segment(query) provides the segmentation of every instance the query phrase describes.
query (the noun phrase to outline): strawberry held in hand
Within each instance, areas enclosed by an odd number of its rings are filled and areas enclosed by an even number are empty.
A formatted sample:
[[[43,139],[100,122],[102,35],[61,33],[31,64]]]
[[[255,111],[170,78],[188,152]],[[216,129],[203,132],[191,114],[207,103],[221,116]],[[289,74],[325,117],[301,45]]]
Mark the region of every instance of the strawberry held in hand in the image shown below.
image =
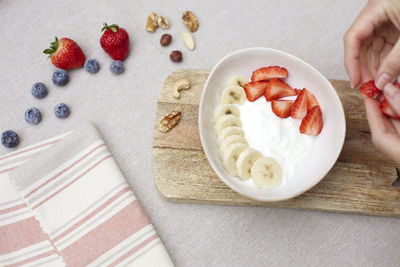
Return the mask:
[[[64,69],[69,69],[78,68],[83,66],[86,59],[84,54],[81,49],[76,42],[68,38],[62,38],[59,40],[55,36],[55,41],[51,43],[50,48],[44,50],[43,53],[48,54],[52,61],[53,65],[59,68]]]
[[[107,54],[109,54],[112,59],[117,60],[123,61],[127,57],[129,50],[129,38],[128,34],[125,29],[121,28],[117,24],[108,25],[105,22],[102,31],[106,30],[105,31],[102,36],[100,40],[101,46]]]

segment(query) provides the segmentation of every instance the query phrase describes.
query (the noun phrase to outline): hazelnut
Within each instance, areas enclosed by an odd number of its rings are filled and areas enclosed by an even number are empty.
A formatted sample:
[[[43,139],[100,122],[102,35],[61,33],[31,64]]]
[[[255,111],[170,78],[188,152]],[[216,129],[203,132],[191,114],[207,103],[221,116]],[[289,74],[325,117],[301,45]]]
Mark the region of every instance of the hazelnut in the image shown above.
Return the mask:
[[[170,55],[170,59],[174,62],[181,62],[182,60],[182,55],[181,51],[177,50],[173,50],[175,51],[172,51]]]
[[[160,43],[163,46],[167,46],[171,43],[172,37],[170,34],[164,34],[161,36]]]

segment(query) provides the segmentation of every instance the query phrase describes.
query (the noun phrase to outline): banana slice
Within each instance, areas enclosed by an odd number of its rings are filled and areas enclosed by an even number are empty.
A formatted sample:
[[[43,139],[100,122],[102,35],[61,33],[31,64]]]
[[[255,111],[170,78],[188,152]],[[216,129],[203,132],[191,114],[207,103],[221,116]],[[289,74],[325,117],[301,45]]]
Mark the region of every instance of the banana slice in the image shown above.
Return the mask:
[[[244,87],[248,82],[249,84],[249,79],[243,76],[234,76],[230,82],[229,85],[239,86]]]
[[[220,147],[220,155],[222,159],[224,153],[231,144],[238,143],[242,143],[248,145],[247,139],[242,136],[238,135],[232,135],[223,140]]]
[[[215,130],[217,135],[218,136],[222,129],[223,129],[229,126],[236,126],[241,127],[242,125],[242,123],[239,117],[238,117],[234,115],[230,114],[228,115],[224,115],[220,117],[217,121],[215,126]]]
[[[247,98],[246,99],[246,94],[243,88],[239,86],[227,86],[222,92],[221,99],[221,103],[224,104],[243,104],[246,102]]]
[[[262,157],[261,153],[253,149],[249,148],[245,150],[240,154],[238,159],[236,163],[237,168],[238,176],[244,180],[247,180],[251,178],[251,170],[253,165],[258,159]]]
[[[230,114],[240,117],[240,112],[238,108],[233,104],[220,104],[216,109],[214,115],[214,122],[215,124],[217,120],[224,115],[228,115]]]
[[[239,127],[237,126],[230,126],[223,128],[220,132],[218,136],[218,141],[222,143],[227,137],[234,135],[239,135],[244,137],[245,135],[244,131]]]
[[[253,178],[254,183],[259,187],[267,189],[268,188],[272,188],[277,186],[281,183],[282,179],[282,172],[281,168],[277,162],[272,158],[266,157],[262,157],[257,159],[253,165],[251,169],[251,178]]]
[[[236,162],[239,157],[240,153],[245,150],[249,146],[241,143],[234,143],[229,146],[225,152],[223,156],[223,164],[226,170],[231,174],[237,177],[237,173]]]

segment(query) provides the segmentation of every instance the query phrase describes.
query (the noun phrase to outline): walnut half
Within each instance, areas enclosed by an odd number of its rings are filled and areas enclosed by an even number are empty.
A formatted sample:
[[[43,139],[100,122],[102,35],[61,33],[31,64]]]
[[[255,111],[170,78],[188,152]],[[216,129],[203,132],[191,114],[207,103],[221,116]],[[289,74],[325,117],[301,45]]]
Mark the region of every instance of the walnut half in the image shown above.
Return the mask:
[[[154,32],[157,28],[158,27],[157,16],[154,12],[151,12],[148,17],[147,20],[146,26],[146,30],[150,32]]]
[[[190,11],[185,11],[182,17],[183,21],[190,31],[193,32],[197,31],[199,24],[199,23],[196,16]]]
[[[180,120],[181,116],[181,111],[175,110],[171,111],[171,112],[164,116],[160,122],[159,129],[161,132],[165,133],[169,131],[177,125]]]

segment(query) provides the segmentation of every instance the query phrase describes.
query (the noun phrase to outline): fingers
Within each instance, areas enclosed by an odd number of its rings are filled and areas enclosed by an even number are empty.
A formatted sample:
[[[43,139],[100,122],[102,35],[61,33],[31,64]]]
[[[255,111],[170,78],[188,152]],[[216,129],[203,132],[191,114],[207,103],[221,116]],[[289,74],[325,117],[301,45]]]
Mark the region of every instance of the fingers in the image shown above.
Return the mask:
[[[386,84],[390,83],[397,79],[397,78],[400,73],[400,42],[398,41],[383,60],[378,70],[377,77],[375,81],[376,86],[380,89],[384,88]]]
[[[399,117],[400,115],[400,89],[395,86],[391,83],[388,83],[384,88],[384,94],[386,99],[393,110]]]
[[[360,48],[363,41],[373,34],[375,28],[379,27],[386,20],[386,16],[382,6],[378,6],[375,4],[368,3],[356,20],[350,28],[346,33],[344,37],[344,57],[345,67],[349,75],[351,85],[354,87],[358,85],[361,81],[360,56]]]
[[[370,49],[368,49],[368,69],[370,73],[374,78],[376,74],[380,65],[380,56],[385,44],[385,41],[383,37],[379,36],[377,36],[373,41],[371,45]]]

